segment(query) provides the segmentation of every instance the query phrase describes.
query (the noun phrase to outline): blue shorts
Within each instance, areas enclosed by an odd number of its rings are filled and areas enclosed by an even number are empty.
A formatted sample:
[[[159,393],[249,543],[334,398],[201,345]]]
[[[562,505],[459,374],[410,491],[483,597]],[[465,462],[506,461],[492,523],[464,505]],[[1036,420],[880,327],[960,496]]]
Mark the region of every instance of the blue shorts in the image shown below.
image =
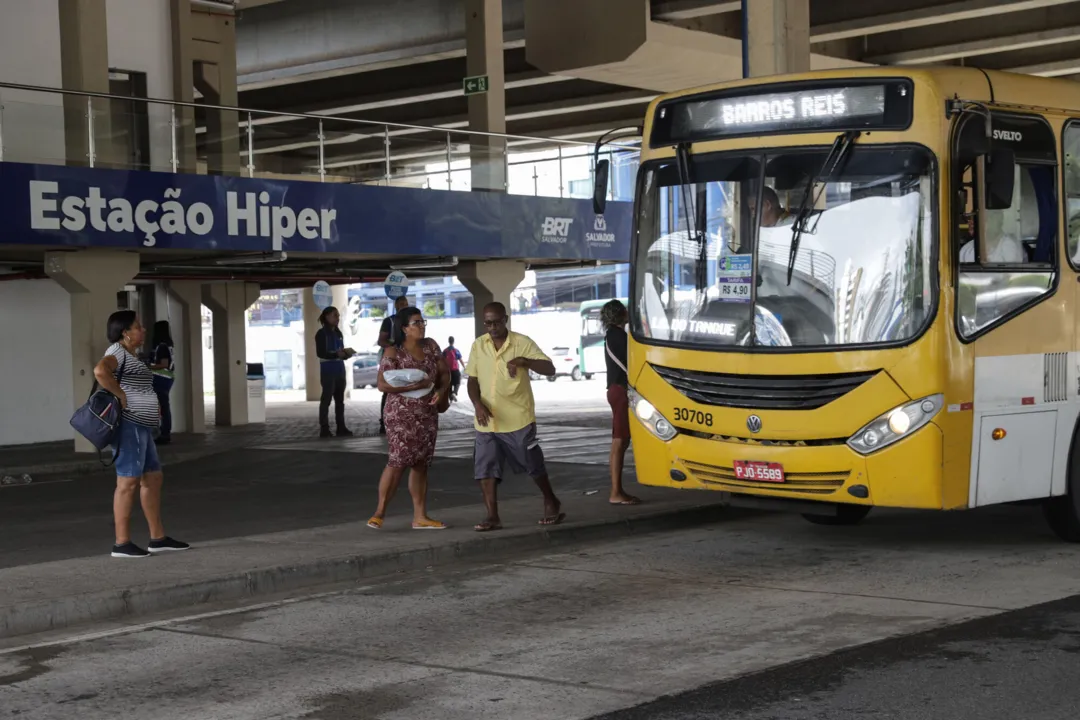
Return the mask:
[[[119,450],[116,457],[115,467],[118,477],[140,477],[147,473],[161,471],[161,466],[153,436],[154,429],[125,420],[122,420],[119,426]]]

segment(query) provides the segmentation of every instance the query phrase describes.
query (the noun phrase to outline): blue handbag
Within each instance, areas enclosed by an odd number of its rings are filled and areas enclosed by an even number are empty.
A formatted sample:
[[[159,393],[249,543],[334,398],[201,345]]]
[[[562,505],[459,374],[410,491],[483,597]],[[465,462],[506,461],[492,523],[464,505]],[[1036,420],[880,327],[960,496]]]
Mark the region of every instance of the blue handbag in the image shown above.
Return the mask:
[[[100,386],[95,379],[91,393],[86,403],[74,412],[69,424],[99,451],[99,455],[107,446],[114,445],[113,462],[119,449],[116,446],[123,409],[119,398]],[[118,385],[122,380],[124,367],[123,363],[118,370],[117,379]],[[104,465],[108,467],[110,463]]]

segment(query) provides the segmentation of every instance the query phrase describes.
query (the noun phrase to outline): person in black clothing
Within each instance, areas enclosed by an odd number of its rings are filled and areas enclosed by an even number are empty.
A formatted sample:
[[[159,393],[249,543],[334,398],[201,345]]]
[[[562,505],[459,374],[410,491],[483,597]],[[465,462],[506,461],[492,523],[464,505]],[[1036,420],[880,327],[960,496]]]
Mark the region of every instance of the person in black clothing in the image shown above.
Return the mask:
[[[607,399],[612,410],[612,444],[610,456],[611,488],[609,502],[614,505],[640,505],[640,499],[626,493],[621,483],[626,452],[630,444],[630,429],[627,360],[628,354],[628,338],[625,326],[629,320],[626,307],[619,300],[612,300],[604,305],[601,311],[601,321],[606,330],[605,338],[606,352]]]
[[[395,338],[392,337],[394,330],[394,325],[393,323],[396,313],[410,306],[407,297],[403,296],[397,298],[394,304],[395,314],[387,316],[382,323],[379,336],[377,343],[380,349],[379,354],[379,359],[381,363],[383,353],[387,347],[395,346]],[[384,419],[385,409],[387,398],[387,393],[382,394],[380,413],[380,434],[385,436],[386,432]]]
[[[337,436],[341,437],[354,435],[345,427],[345,417],[344,396],[347,379],[345,361],[356,354],[352,349],[344,347],[343,335],[339,328],[340,316],[338,310],[330,305],[319,316],[320,327],[315,336],[316,353],[320,361],[320,373],[322,393],[319,411],[320,437],[331,437],[329,426],[329,408],[332,398],[335,403],[335,409]]]

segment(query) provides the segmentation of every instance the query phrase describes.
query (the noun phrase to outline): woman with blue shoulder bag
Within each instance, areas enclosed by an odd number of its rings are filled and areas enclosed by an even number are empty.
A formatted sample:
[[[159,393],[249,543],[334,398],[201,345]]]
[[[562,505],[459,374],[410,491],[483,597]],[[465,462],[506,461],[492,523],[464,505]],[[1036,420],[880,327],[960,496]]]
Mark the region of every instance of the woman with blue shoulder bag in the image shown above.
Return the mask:
[[[153,437],[161,420],[158,398],[154,390],[152,371],[137,355],[145,340],[145,331],[134,311],[124,310],[112,314],[108,320],[107,335],[111,345],[93,371],[100,386],[118,398],[123,408],[114,446],[117,483],[114,498],[115,543],[111,552],[113,558],[140,558],[159,553],[187,550],[190,546],[166,535],[161,519],[161,493],[163,474]],[[132,542],[130,535],[130,518],[137,493],[141,497],[142,508],[150,529],[149,549],[144,549]]]

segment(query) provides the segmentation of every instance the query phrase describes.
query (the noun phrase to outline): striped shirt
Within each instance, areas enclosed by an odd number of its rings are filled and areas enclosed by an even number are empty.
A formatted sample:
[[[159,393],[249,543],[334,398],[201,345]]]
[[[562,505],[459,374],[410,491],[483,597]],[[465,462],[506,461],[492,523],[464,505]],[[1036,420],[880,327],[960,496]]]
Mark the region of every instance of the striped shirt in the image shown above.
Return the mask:
[[[123,419],[145,427],[157,427],[160,422],[160,411],[156,394],[153,389],[152,373],[149,367],[129,352],[119,343],[115,343],[106,351],[106,356],[114,356],[117,361],[117,369],[114,373],[114,377],[119,377],[119,383],[127,398],[127,406],[123,413]],[[120,378],[121,368],[124,374]]]

